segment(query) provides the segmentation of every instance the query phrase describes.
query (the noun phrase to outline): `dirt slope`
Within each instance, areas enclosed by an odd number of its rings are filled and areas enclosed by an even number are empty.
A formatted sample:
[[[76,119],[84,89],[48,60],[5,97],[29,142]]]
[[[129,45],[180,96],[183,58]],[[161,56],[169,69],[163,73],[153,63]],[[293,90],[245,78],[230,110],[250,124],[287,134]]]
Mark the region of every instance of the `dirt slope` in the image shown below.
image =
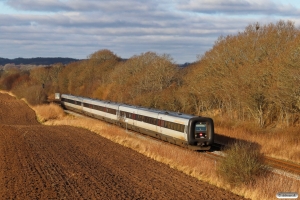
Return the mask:
[[[199,181],[175,170],[171,169],[165,165],[152,160],[130,149],[123,147],[86,130],[67,126],[47,126],[39,125],[35,118],[34,112],[25,104],[5,94],[0,94],[0,199],[244,199],[224,190]]]

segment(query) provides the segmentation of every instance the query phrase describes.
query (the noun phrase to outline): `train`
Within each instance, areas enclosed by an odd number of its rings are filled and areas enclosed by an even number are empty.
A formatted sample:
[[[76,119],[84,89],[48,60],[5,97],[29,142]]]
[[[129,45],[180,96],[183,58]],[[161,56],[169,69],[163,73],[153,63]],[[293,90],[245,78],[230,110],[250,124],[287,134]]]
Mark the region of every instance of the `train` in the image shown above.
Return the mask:
[[[209,150],[214,141],[214,123],[212,118],[197,116],[175,112],[155,109],[107,101],[100,100],[66,94],[55,93],[55,98],[59,100],[63,108],[114,124],[124,128],[128,129],[177,145],[196,151]]]

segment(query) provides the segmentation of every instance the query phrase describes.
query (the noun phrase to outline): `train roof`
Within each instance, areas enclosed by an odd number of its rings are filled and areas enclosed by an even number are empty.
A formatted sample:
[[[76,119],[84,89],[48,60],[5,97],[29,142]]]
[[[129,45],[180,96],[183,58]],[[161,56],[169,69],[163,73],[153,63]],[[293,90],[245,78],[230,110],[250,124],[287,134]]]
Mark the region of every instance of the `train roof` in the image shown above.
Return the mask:
[[[188,114],[186,114],[178,112],[162,110],[155,109],[153,108],[149,108],[138,106],[126,104],[109,101],[107,101],[96,99],[85,97],[80,97],[72,95],[64,94],[61,95],[72,97],[70,98],[79,98],[85,100],[89,100],[94,101],[111,104],[114,105],[118,105],[124,107],[130,108],[132,109],[136,109],[144,111],[152,112],[154,113],[163,114],[169,116],[182,118],[189,119],[197,116],[192,115]]]

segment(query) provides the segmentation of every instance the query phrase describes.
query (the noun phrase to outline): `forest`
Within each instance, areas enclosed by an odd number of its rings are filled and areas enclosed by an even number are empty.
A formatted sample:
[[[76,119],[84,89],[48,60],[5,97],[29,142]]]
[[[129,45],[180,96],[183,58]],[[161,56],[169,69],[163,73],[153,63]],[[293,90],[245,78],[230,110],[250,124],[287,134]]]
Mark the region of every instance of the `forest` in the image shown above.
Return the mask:
[[[212,48],[202,55],[198,57],[196,62],[186,67],[179,67],[168,54],[160,55],[154,52],[148,52],[135,55],[125,61],[108,49],[103,49],[89,55],[87,59],[66,64],[60,63],[54,64],[48,67],[37,67],[29,69],[22,69],[14,67],[8,67],[0,70],[0,89],[11,91],[20,98],[26,98],[30,104],[38,104],[46,101],[48,97],[53,97],[55,92],[71,94],[112,101],[197,115],[210,116],[217,120],[226,121],[234,124],[241,123],[248,123],[261,128],[300,127],[300,30],[290,21],[279,21],[275,23],[266,24],[254,23],[247,26],[243,31],[232,35],[220,36]]]
[[[66,64],[71,63],[69,62],[79,61],[79,59],[67,58],[55,57],[57,58],[45,58],[41,57],[31,58],[17,58],[13,59],[3,58],[0,57],[0,65],[12,64],[13,63],[16,65],[49,65],[57,63],[61,63]]]

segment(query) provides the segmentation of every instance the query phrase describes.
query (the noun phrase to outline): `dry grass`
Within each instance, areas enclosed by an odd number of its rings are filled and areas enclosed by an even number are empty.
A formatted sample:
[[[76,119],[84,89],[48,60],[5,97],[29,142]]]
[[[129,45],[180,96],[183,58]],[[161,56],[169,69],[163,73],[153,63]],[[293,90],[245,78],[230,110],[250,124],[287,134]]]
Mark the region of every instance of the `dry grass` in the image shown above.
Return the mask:
[[[296,163],[300,163],[300,133],[295,131],[293,132],[292,128],[283,132],[274,132],[268,131],[270,132],[261,133],[260,131],[254,132],[245,131],[244,129],[240,128],[224,128],[216,127],[215,130],[218,134],[230,137],[247,141],[258,144],[260,147],[260,151],[265,155],[280,159],[289,160]]]
[[[16,97],[13,93],[8,91],[2,90],[0,90],[0,93],[7,94],[9,94],[11,96]]]
[[[53,104],[52,103],[48,105],[41,105],[33,106],[32,108],[36,111],[37,115],[37,117],[38,121],[42,123],[47,121],[49,120],[62,119],[65,115],[64,111],[62,109],[59,105]]]
[[[264,177],[258,177],[254,183],[249,185],[242,184],[233,187],[228,184],[217,174],[216,169],[218,164],[216,160],[207,157],[200,153],[194,152],[166,143],[150,139],[125,130],[116,126],[111,125],[101,121],[84,117],[76,117],[69,115],[61,117],[60,115],[61,111],[59,111],[57,117],[46,118],[43,123],[46,125],[67,125],[85,128],[94,132],[110,140],[132,149],[159,162],[165,163],[170,167],[179,170],[186,174],[201,180],[233,192],[247,198],[256,199],[276,199],[276,193],[284,191],[297,192],[300,194],[300,181],[292,179],[272,173]],[[39,116],[41,116],[39,110],[48,110],[46,109],[36,109],[42,107],[33,107]]]

